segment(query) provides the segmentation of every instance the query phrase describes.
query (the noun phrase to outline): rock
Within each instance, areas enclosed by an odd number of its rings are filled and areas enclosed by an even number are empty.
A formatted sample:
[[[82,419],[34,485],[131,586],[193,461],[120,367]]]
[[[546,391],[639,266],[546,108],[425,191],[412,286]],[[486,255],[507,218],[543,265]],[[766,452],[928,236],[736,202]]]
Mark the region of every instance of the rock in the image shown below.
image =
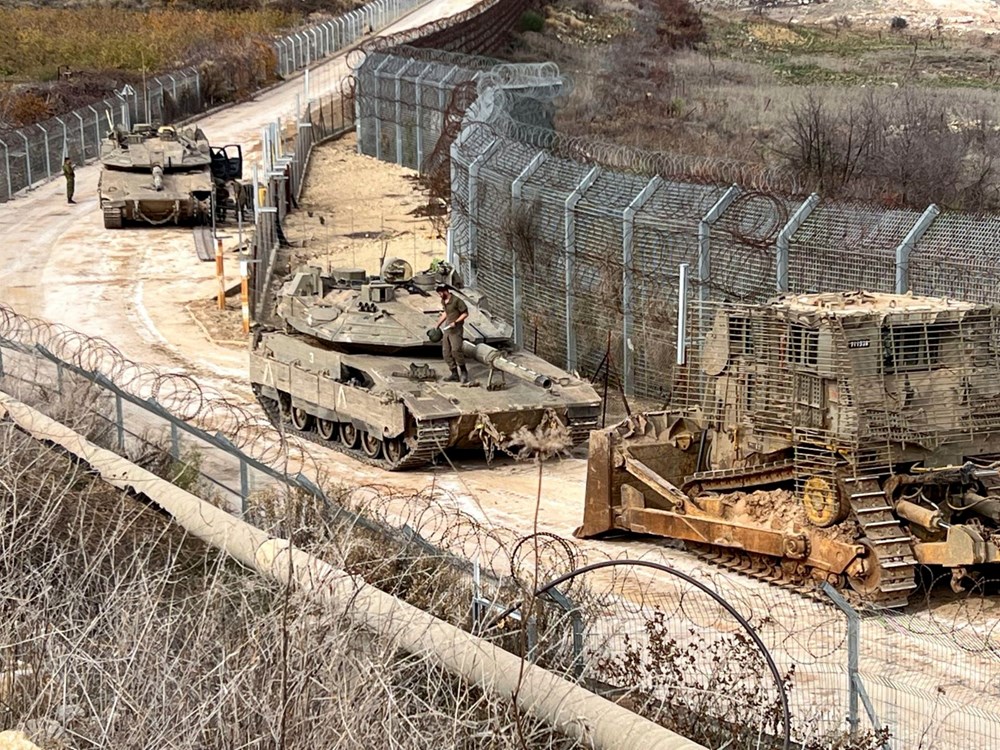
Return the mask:
[[[42,750],[30,741],[24,733],[16,730],[0,731],[0,750]]]

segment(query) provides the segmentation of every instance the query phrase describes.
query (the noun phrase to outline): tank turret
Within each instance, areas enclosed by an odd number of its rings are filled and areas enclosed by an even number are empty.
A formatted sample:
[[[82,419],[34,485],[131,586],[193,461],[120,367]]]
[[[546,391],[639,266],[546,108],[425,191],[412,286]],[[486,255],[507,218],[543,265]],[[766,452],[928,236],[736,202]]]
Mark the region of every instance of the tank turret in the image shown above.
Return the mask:
[[[459,276],[446,263],[416,274],[405,260],[388,259],[375,277],[355,268],[333,269],[327,272],[316,266],[298,267],[280,290],[275,307],[279,329],[258,332],[251,355],[251,380],[270,417],[287,429],[393,470],[425,464],[445,449],[484,446],[488,454],[507,445],[519,426],[533,428],[547,419],[558,419],[567,425],[575,442],[584,439],[596,424],[600,400],[590,384],[514,346],[512,326],[490,312],[482,295],[464,286]],[[446,278],[450,289],[467,307],[462,346],[469,374],[469,383],[449,382],[436,325],[442,310],[442,299],[435,290]]]

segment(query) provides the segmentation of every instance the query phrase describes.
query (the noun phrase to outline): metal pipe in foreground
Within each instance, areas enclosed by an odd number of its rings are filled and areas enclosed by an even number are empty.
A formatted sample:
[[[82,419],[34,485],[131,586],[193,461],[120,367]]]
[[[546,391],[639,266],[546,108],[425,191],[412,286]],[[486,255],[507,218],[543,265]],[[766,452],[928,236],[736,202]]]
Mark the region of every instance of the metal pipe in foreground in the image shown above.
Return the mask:
[[[360,579],[292,546],[288,540],[275,538],[124,459],[89,442],[86,438],[0,391],[0,419],[9,417],[18,427],[40,441],[55,444],[87,463],[104,481],[120,489],[137,491],[169,513],[173,519],[196,537],[221,550],[268,578],[286,583],[327,604],[411,654],[426,656],[452,673],[503,700],[513,700],[521,708],[563,734],[599,750],[707,750],[703,746],[682,737],[622,707],[387,594]]]
[[[507,358],[496,348],[484,343],[474,344],[468,341],[463,341],[463,351],[465,355],[497,369],[546,389],[552,386],[551,378],[521,365]]]

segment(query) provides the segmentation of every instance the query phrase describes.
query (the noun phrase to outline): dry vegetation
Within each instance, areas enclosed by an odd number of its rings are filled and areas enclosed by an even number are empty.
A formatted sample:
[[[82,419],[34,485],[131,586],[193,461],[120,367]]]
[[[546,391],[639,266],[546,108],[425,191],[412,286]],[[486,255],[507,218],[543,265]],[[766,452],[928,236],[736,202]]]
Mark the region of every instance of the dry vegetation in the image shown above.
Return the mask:
[[[0,727],[19,729],[47,750],[81,747],[410,748],[570,748],[576,746],[513,710],[510,701],[494,700],[450,677],[424,658],[404,655],[335,612],[320,608],[294,593],[263,581],[178,530],[167,518],[99,481],[59,453],[39,445],[7,423],[0,425],[0,678]],[[312,536],[296,540],[337,563],[366,573],[441,614],[463,620],[469,607],[465,592],[454,595],[447,569],[432,559],[422,560],[348,524],[323,521],[308,513]],[[281,511],[286,517],[257,519],[293,537],[291,526],[306,520],[294,502],[262,503],[260,512]]]
[[[139,87],[145,73],[150,76],[189,66],[198,66],[206,80],[206,103],[243,99],[275,77],[276,59],[268,39],[306,20],[306,14],[321,9],[324,18],[344,12],[358,4],[347,0],[321,5],[317,2],[292,2],[262,3],[238,0],[221,0],[190,4],[165,3],[146,8],[103,5],[34,7],[15,3],[7,7],[0,4],[0,129],[25,125],[67,112],[107,96],[127,83]]]
[[[924,206],[928,203],[976,211],[1000,208],[1000,122],[995,42],[990,34],[950,35],[941,27],[922,30],[854,28],[847,15],[822,26],[781,24],[756,16],[698,15],[686,0],[637,0],[634,5],[610,0],[562,0],[555,4],[541,33],[525,32],[511,54],[518,59],[554,59],[575,83],[556,120],[560,131],[658,151],[731,159],[754,165],[783,168],[809,190],[820,190],[825,196],[874,200],[890,206]],[[591,42],[586,28],[605,30],[627,18],[629,28]],[[583,21],[571,34],[561,19],[568,14]]]

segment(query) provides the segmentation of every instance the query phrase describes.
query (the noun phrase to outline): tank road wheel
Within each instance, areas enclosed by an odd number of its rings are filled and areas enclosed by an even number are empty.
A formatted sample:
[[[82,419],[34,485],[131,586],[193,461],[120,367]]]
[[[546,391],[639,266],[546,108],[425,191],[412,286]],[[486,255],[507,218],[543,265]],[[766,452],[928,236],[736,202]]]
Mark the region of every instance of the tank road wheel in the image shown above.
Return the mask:
[[[345,422],[340,424],[340,440],[347,448],[355,448],[358,446],[360,434],[356,427],[350,422]]]
[[[366,456],[373,458],[378,458],[382,452],[382,440],[368,432],[364,432],[361,437],[362,443],[362,449]]]
[[[406,446],[403,436],[384,440],[383,447],[385,458],[390,464],[394,466],[400,462],[406,453]]]
[[[296,429],[302,431],[307,431],[311,428],[313,420],[312,416],[301,407],[293,406],[290,412],[290,421],[292,426]]]
[[[319,435],[323,440],[333,440],[337,432],[337,424],[333,421],[320,418],[316,418],[316,428]]]
[[[847,516],[849,509],[835,481],[822,477],[814,476],[807,479],[803,487],[802,496],[802,502],[805,514],[810,523],[821,528],[829,527],[844,520]]]
[[[868,539],[862,539],[857,542],[865,548],[865,554],[854,561],[847,569],[848,585],[858,593],[865,597],[869,597],[879,593],[882,575],[882,570],[874,549]]]

